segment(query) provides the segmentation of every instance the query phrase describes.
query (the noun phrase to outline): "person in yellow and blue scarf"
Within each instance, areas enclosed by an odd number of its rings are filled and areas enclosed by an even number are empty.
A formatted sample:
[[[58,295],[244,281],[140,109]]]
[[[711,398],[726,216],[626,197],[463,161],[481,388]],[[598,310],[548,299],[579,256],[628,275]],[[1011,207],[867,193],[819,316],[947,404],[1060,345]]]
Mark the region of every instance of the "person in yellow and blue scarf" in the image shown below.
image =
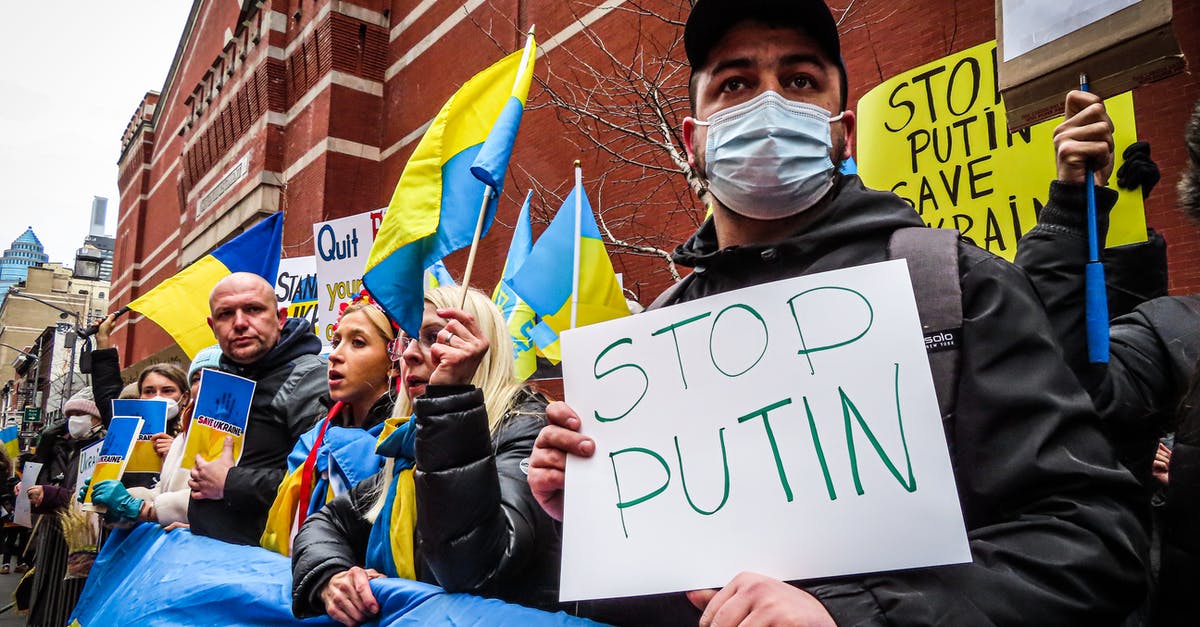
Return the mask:
[[[337,498],[305,521],[293,545],[293,612],[298,618],[326,614],[345,625],[356,625],[379,613],[379,604],[370,591],[369,580],[378,577],[402,577],[436,584],[452,592],[467,592],[543,609],[556,610],[561,528],[533,500],[525,475],[534,441],[545,423],[545,399],[526,388],[514,375],[513,346],[501,313],[484,293],[471,289],[461,310],[462,287],[439,287],[426,292],[423,324],[417,337],[401,334],[401,393],[376,450],[388,460],[382,472]]]
[[[344,305],[334,329],[328,366],[329,408],[327,416],[301,437],[288,457],[288,472],[278,489],[260,544],[264,547],[286,556],[290,555],[293,539],[304,520],[338,495],[348,491],[363,480],[379,472],[385,460],[375,452],[377,441],[384,428],[384,421],[392,415],[394,400],[392,384],[399,373],[396,363],[400,357],[396,341],[397,329],[364,289],[349,305]]]

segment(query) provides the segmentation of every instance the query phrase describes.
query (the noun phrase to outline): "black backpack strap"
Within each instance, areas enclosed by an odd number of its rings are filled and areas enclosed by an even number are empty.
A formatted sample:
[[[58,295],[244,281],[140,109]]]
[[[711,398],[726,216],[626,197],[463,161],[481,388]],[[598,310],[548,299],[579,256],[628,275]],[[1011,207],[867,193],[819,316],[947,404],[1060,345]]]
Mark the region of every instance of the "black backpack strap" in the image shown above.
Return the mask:
[[[691,275],[688,275],[670,286],[659,295],[646,309],[646,311],[657,309],[666,306],[676,299],[683,290],[684,286],[690,279]]]
[[[960,234],[957,230],[920,227],[909,227],[896,230],[889,240],[889,259],[906,259],[911,279],[940,410],[944,420],[951,418],[955,408],[963,324],[962,299],[958,260]]]

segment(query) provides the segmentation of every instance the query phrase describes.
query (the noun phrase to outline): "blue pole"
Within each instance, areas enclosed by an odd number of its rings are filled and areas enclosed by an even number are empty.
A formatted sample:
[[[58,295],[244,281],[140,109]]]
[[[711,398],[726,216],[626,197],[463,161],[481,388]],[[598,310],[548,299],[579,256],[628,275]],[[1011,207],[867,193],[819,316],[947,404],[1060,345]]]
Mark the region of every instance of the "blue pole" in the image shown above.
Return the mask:
[[[1109,321],[1104,268],[1100,260],[1095,194],[1094,168],[1087,167],[1084,181],[1087,205],[1087,228],[1089,255],[1085,271],[1085,314],[1089,363],[1109,363]],[[1080,74],[1080,90],[1085,92],[1090,91],[1086,74]]]

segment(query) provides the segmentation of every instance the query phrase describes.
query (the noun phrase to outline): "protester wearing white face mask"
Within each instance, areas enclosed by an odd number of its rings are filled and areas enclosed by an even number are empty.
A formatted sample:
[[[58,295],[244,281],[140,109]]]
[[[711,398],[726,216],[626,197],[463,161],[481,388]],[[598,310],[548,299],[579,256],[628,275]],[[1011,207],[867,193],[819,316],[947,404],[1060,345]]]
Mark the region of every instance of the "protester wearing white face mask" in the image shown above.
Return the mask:
[[[103,438],[104,430],[99,411],[89,388],[84,388],[62,406],[67,419],[44,430],[38,444],[36,461],[44,463],[36,484],[28,492],[33,513],[44,514],[33,539],[36,547],[32,602],[28,625],[65,625],[87,579],[64,579],[68,549],[57,513],[67,507],[76,489],[75,482],[78,469],[79,451]]]

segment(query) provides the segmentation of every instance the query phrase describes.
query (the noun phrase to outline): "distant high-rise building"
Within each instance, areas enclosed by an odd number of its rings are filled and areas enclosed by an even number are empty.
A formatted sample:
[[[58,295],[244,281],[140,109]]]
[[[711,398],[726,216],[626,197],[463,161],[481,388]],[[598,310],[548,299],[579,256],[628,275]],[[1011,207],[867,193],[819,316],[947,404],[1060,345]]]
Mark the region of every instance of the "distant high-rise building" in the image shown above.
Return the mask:
[[[111,281],[113,257],[115,246],[115,238],[104,235],[107,207],[107,198],[97,196],[93,197],[89,234],[85,239],[83,247],[77,250],[75,268],[75,275],[105,281]],[[98,265],[98,274],[96,269]]]
[[[48,255],[45,254],[43,245],[33,231],[31,227],[27,227],[26,231],[12,242],[11,247],[5,251],[0,260],[0,294],[6,294],[9,287],[26,279],[29,266],[39,265],[48,262]]]
[[[89,230],[89,236],[101,236],[105,235],[105,229],[107,206],[108,199],[103,197],[94,196],[92,206],[91,222]]]

